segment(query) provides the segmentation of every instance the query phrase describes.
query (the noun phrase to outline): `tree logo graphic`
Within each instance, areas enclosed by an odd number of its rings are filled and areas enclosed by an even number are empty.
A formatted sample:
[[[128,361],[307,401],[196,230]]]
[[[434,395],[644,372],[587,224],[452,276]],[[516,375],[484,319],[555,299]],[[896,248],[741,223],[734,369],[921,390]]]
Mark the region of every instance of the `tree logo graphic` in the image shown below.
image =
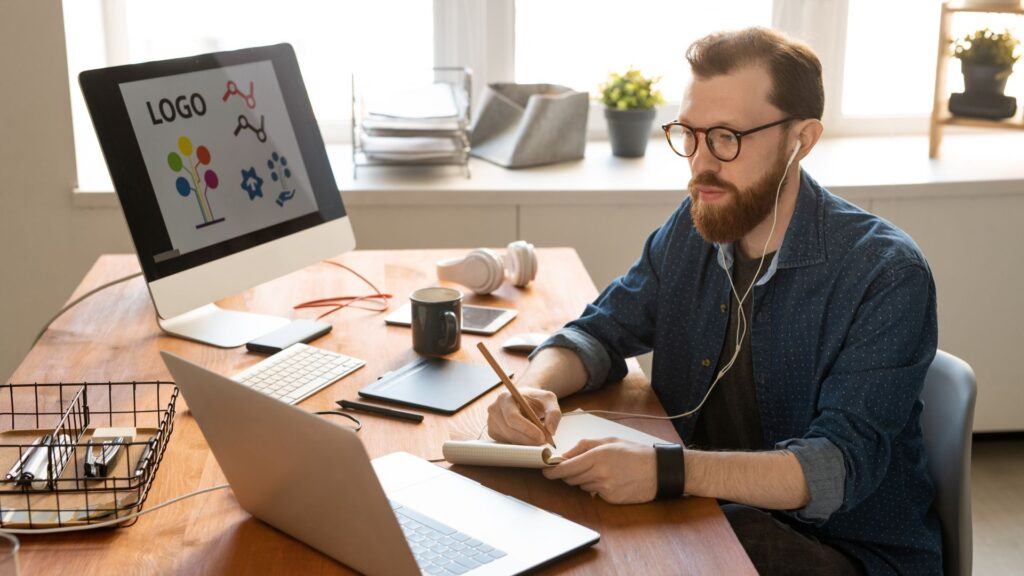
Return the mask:
[[[181,155],[173,151],[167,155],[167,164],[174,172],[179,173],[184,170],[186,175],[177,177],[175,184],[178,193],[183,197],[195,196],[202,218],[203,222],[195,226],[198,229],[224,221],[225,217],[216,218],[211,208],[207,194],[209,190],[218,188],[219,180],[216,172],[211,169],[200,170],[204,166],[209,166],[211,159],[211,154],[207,147],[200,145],[194,151],[191,140],[185,136],[181,136],[178,141],[178,149]],[[195,161],[191,158],[195,151]]]

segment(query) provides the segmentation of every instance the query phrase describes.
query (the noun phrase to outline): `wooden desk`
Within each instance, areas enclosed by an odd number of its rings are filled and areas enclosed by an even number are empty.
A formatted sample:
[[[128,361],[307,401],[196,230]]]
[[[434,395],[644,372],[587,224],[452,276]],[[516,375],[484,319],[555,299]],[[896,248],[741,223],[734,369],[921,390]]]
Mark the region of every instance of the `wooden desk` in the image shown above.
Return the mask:
[[[344,566],[247,515],[227,490],[188,499],[143,517],[133,527],[76,534],[22,537],[21,564],[24,574],[227,573],[350,573]],[[561,482],[546,481],[538,471],[457,467],[458,471],[493,488],[590,527],[602,535],[598,545],[546,568],[545,573],[600,574],[754,574],[754,569],[714,500],[697,498],[632,506],[609,505]],[[152,305],[141,277],[105,290],[80,304],[55,322],[14,373],[11,382],[141,380],[170,378],[157,352],[168,349],[222,373],[232,374],[262,359],[241,349],[219,349],[165,336],[157,328]],[[503,365],[520,372],[527,363],[524,356],[500,353],[499,344],[513,333],[554,330],[580,313],[597,292],[573,249],[541,249],[538,280],[524,291],[507,285],[489,297],[468,297],[469,302],[518,308],[520,316],[489,341]],[[315,345],[363,358],[368,365],[299,404],[305,410],[331,409],[336,398],[356,398],[356,392],[381,373],[414,359],[408,328],[386,326],[380,313],[347,308],[328,317],[335,329]],[[453,417],[430,415],[418,425],[363,414],[360,436],[371,458],[399,450],[427,458],[439,458],[443,440],[476,437],[486,420],[486,408],[497,391],[493,391]],[[147,507],[197,489],[224,483],[225,478],[181,397],[174,432],[147,501]],[[320,263],[221,302],[224,307],[300,317],[315,317],[315,310],[292,311],[293,304],[310,299],[367,292],[351,273]],[[434,260],[466,253],[461,250],[352,252],[339,258],[403,302],[413,289],[435,283]],[[638,365],[633,360],[624,383],[565,402],[568,407],[595,407],[663,414]],[[76,296],[96,286],[139,270],[134,255],[101,256],[75,292]],[[630,424],[663,438],[678,440],[670,423],[637,419]],[[461,350],[452,357],[482,363],[474,347],[480,337],[464,334]]]

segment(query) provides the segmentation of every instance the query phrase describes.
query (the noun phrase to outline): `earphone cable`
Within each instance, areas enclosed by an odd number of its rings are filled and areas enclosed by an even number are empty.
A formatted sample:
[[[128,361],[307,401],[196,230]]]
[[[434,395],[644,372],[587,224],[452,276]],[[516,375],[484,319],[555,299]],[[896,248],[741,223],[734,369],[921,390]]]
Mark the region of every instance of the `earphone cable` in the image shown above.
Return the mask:
[[[588,410],[586,413],[613,415],[625,418],[633,418],[659,420],[672,420],[691,416],[700,410],[706,402],[717,384],[729,371],[737,359],[740,351],[742,340],[746,335],[747,328],[749,324],[743,308],[743,304],[757,282],[763,266],[769,246],[776,228],[778,212],[778,206],[781,190],[793,160],[799,150],[798,145],[786,166],[777,188],[773,212],[773,220],[769,235],[765,242],[759,264],[752,281],[741,299],[733,283],[731,273],[727,275],[733,297],[737,299],[739,314],[735,349],[732,356],[719,372],[703,397],[696,407],[688,411],[670,416],[662,416],[605,410]]]

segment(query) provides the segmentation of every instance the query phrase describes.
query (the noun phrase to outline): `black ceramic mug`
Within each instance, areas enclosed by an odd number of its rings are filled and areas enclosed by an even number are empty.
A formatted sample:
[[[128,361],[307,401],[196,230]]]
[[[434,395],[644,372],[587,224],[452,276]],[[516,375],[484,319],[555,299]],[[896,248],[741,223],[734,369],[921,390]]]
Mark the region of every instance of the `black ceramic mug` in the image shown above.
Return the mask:
[[[461,344],[462,293],[455,289],[443,287],[430,287],[417,290],[410,296],[411,304],[411,324],[413,343],[413,348],[417,353],[427,355],[444,355],[457,351]]]

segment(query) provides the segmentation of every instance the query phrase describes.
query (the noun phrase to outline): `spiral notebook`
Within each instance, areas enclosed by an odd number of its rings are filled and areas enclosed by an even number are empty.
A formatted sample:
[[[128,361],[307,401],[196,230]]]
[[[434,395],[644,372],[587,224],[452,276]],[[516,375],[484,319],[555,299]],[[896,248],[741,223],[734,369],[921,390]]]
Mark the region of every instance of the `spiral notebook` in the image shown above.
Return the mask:
[[[539,446],[527,446],[496,443],[491,440],[457,441],[448,441],[443,444],[442,451],[446,460],[454,464],[527,468],[547,468],[564,460],[561,454],[571,449],[581,440],[612,437],[649,445],[667,442],[665,440],[629,427],[582,411],[578,410],[564,414],[554,435],[556,448],[549,445]]]

